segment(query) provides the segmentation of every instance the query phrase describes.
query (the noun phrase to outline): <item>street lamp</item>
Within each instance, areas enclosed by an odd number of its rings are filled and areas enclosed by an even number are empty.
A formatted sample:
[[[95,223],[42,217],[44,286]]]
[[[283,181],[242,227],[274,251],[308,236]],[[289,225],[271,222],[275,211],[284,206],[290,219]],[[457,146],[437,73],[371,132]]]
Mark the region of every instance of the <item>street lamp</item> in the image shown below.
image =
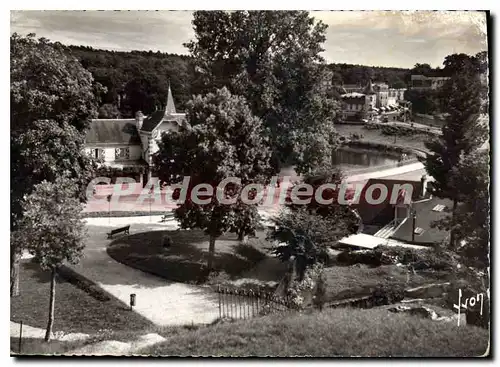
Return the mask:
[[[415,209],[413,209],[412,212],[412,242],[415,242],[415,238],[416,220],[417,214]]]
[[[108,207],[108,224],[110,224],[110,205],[112,197],[112,194],[108,194],[110,195],[107,195]]]

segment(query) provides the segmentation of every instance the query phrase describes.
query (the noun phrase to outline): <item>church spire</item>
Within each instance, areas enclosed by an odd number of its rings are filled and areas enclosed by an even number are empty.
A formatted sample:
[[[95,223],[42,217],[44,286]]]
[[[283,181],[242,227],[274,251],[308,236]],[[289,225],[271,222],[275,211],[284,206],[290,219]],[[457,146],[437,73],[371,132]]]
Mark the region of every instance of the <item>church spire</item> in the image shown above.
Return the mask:
[[[364,94],[375,94],[375,92],[373,88],[373,85],[371,79],[370,79],[367,85],[364,90]]]
[[[165,111],[165,115],[175,114],[176,112],[175,106],[171,90],[170,86],[170,82],[168,88],[168,90],[167,103]]]

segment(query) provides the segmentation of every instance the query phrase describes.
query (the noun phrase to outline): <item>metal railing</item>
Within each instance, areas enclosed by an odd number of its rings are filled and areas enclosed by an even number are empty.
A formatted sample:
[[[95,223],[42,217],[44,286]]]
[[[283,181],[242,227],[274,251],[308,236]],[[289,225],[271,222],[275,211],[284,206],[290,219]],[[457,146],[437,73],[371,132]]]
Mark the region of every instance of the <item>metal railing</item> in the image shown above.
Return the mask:
[[[272,313],[284,312],[291,309],[290,305],[288,301],[269,293],[259,291],[235,289],[227,287],[218,286],[216,290],[218,294],[219,314],[219,319],[247,319]]]

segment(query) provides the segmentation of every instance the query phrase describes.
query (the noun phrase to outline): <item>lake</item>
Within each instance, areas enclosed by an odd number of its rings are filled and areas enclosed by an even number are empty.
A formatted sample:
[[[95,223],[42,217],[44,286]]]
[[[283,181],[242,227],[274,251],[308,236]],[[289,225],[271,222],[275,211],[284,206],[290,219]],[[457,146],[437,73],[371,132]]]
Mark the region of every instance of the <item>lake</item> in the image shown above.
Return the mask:
[[[399,155],[396,153],[381,152],[377,150],[345,147],[341,147],[334,152],[334,164],[338,165],[343,171],[368,167],[389,165],[397,163],[399,159]]]

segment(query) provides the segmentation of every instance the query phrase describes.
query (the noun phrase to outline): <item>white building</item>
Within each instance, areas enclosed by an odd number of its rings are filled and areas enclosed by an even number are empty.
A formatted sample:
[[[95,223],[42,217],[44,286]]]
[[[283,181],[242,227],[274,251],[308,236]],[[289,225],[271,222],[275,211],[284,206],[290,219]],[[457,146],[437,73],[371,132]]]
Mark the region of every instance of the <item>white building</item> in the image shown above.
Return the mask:
[[[142,182],[146,183],[151,176],[152,168],[152,155],[158,151],[158,142],[163,134],[172,131],[177,131],[187,125],[184,113],[177,113],[175,107],[170,87],[169,87],[166,105],[164,109],[153,112],[150,116],[144,116],[140,111],[136,113],[136,119],[94,119],[86,136],[85,143],[85,151],[90,157],[102,160],[104,165],[112,169],[122,170],[124,176],[131,176]]]

